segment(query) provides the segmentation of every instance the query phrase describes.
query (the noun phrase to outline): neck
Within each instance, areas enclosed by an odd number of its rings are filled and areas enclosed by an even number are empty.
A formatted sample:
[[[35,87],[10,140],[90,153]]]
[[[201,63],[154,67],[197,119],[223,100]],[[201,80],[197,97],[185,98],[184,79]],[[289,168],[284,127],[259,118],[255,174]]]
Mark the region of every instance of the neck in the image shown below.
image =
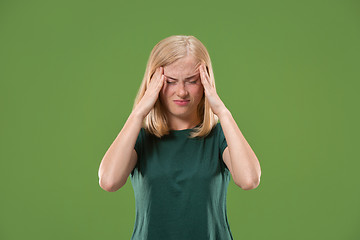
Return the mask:
[[[191,119],[192,120],[187,119],[173,118],[170,117],[168,122],[170,130],[181,130],[194,128],[196,126],[201,122],[199,118],[197,116]]]

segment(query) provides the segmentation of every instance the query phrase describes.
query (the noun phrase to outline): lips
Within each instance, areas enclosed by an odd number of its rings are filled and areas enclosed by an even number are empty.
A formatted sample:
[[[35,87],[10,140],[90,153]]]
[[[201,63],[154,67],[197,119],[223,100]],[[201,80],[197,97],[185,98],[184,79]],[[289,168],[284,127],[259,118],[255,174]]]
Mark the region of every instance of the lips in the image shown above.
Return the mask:
[[[189,105],[187,104],[191,101],[189,100],[174,100],[174,103],[180,106],[184,106]]]

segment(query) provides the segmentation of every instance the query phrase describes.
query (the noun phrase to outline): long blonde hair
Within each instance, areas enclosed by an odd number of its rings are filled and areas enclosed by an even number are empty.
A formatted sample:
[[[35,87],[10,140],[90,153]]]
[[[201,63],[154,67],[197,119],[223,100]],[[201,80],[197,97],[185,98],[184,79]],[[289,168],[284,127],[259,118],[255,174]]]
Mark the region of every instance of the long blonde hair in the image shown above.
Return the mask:
[[[204,63],[207,68],[210,79],[210,84],[215,88],[215,82],[211,80],[214,76],[210,57],[206,48],[196,37],[183,35],[173,35],[162,40],[155,45],[150,54],[147,64],[145,73],[141,84],[134,102],[133,109],[134,110],[136,106],[141,100],[145,93],[148,85],[152,76],[158,67],[171,64],[181,58],[191,55],[195,57],[199,62]],[[160,138],[165,135],[169,134],[168,122],[161,102],[158,98],[154,106],[149,113],[144,119],[143,123],[143,127],[149,132]],[[212,129],[217,123],[219,119],[213,112],[204,94],[198,106],[197,112],[201,120],[201,124],[190,133],[190,138],[199,137],[204,137],[208,135]]]

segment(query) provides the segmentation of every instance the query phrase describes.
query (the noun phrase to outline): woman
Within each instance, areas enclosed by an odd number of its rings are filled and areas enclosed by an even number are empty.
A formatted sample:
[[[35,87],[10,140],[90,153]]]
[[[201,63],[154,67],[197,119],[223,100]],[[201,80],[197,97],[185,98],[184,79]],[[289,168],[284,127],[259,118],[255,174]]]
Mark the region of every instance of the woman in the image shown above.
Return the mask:
[[[214,239],[218,240],[233,239],[227,219],[226,206],[226,196],[228,184],[231,175],[236,185],[245,190],[256,188],[260,181],[261,169],[256,156],[240,131],[230,112],[216,93],[214,77],[210,57],[204,45],[196,37],[179,35],[165,38],[154,47],[150,55],[143,80],[136,98],[132,112],[122,129],[104,156],[99,169],[99,184],[105,191],[114,192],[121,188],[130,176],[135,195],[136,205],[136,218],[132,239],[176,239],[187,240]]]

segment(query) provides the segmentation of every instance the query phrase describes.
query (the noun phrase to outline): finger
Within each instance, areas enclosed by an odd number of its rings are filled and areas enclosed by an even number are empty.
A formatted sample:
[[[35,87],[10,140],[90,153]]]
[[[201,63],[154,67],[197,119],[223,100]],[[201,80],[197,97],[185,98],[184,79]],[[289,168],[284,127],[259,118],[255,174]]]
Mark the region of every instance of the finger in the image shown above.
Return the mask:
[[[150,80],[152,83],[152,81],[157,79],[161,77],[161,72],[160,74],[161,68],[162,67],[160,67],[156,68],[156,69],[152,76]]]
[[[157,77],[159,72],[159,68],[156,68],[154,75],[154,79],[155,78]]]
[[[158,69],[158,78],[161,78],[163,74],[163,67],[160,66]]]
[[[204,65],[203,66],[203,70],[204,74],[208,79],[209,77],[209,75],[207,71],[207,67]]]
[[[159,78],[157,80],[158,84],[162,84],[164,80],[164,75],[162,74],[160,74]]]
[[[202,66],[201,71],[201,77],[205,84],[208,86],[208,80],[206,74],[205,76],[204,66]]]
[[[156,68],[154,72],[152,74],[150,78],[150,81],[151,83],[153,79],[157,76],[158,68]]]
[[[202,64],[199,69],[200,73],[200,77],[202,84],[203,82],[204,76],[203,71]]]
[[[206,68],[205,64],[203,70],[205,76],[205,80],[206,79],[209,86],[209,87],[212,86],[210,79],[210,77],[206,69]]]
[[[163,84],[166,78],[166,77],[163,73],[161,76],[161,83]]]
[[[208,89],[208,84],[203,71],[202,69],[200,75],[201,75],[200,79],[201,77],[201,82],[205,89]]]
[[[159,92],[165,84],[164,83],[166,78],[163,74],[160,79],[158,87],[159,89],[158,88]]]

